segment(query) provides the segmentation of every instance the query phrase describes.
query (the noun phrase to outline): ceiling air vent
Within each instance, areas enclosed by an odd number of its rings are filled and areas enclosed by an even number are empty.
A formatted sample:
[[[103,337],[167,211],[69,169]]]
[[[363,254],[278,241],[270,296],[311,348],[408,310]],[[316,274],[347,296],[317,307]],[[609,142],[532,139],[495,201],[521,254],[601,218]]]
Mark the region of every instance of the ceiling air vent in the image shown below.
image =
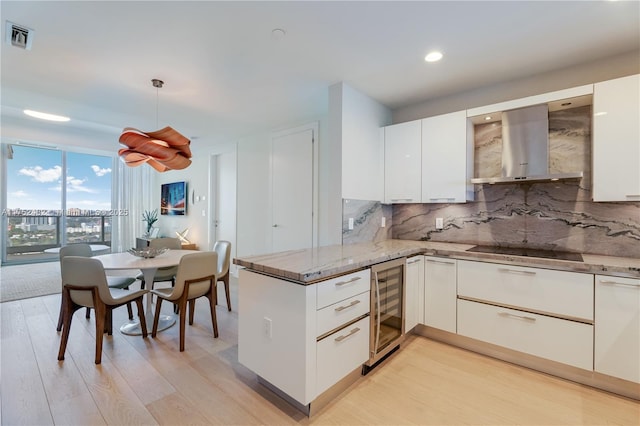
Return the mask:
[[[27,50],[31,50],[33,35],[34,37],[34,30],[21,25],[16,24],[6,20],[6,40],[7,44],[23,49]]]

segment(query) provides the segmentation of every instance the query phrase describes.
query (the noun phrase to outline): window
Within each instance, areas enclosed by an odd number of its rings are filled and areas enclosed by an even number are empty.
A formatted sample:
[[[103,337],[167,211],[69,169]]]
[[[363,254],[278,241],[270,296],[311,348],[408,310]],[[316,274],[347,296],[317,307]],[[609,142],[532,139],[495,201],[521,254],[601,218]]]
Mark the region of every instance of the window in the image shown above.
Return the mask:
[[[6,160],[6,207],[3,213],[3,225],[7,231],[3,244],[3,263],[22,263],[58,259],[56,248],[69,243],[84,242],[107,245],[111,244],[111,177],[113,161],[112,157],[17,145],[8,146],[11,153]]]

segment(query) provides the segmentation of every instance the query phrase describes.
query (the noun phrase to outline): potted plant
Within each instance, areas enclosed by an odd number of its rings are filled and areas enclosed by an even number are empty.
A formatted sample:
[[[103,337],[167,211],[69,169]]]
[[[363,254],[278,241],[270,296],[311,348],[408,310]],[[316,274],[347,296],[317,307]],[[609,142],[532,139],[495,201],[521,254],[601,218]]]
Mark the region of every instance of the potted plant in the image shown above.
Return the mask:
[[[157,215],[158,215],[157,209],[152,210],[154,211],[149,210],[145,210],[143,214],[143,221],[146,222],[146,235],[149,236],[153,225],[158,219]]]

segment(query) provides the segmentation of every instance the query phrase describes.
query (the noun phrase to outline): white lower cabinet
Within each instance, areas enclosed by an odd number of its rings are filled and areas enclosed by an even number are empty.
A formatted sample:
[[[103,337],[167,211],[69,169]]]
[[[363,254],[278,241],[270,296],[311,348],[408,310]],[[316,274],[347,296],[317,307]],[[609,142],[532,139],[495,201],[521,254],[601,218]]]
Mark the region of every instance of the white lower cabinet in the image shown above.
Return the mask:
[[[594,369],[598,372],[634,382],[640,383],[640,279],[621,278],[596,275],[595,296],[595,356]]]
[[[588,370],[592,370],[593,362],[593,326],[588,324],[555,318],[507,308],[469,301],[460,299],[458,303],[458,334],[518,351]]]
[[[358,368],[368,360],[370,328],[370,269],[363,270],[310,285],[303,285],[242,269],[239,273],[238,300],[238,358],[239,362],[257,374],[260,379],[303,406],[311,404],[327,389]]]
[[[457,305],[456,301],[457,293],[457,260],[426,256],[425,259],[424,324],[428,326],[447,331],[452,333],[456,333],[456,319]]]
[[[419,255],[411,257],[406,260],[405,315],[405,333],[411,330],[418,324],[423,322],[424,304],[424,256]]]
[[[472,261],[462,261],[458,262],[458,295],[487,302],[560,317],[583,320],[588,323],[593,320],[593,274],[579,273],[573,272]]]
[[[324,338],[317,343],[317,366],[316,393],[320,394],[332,386],[368,360],[370,327],[370,318],[366,317]]]

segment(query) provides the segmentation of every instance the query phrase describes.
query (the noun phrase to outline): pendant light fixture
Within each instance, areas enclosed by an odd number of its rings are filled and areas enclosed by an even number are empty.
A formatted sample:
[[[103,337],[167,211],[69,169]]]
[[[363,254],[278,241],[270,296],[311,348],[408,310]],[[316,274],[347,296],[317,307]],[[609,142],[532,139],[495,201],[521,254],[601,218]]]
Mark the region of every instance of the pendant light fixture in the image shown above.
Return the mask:
[[[127,147],[118,151],[121,160],[130,167],[135,167],[147,163],[157,171],[162,172],[174,169],[184,169],[191,164],[190,140],[172,128],[168,126],[160,130],[152,132],[143,132],[134,128],[125,127],[118,141]],[[159,89],[163,87],[164,81],[157,79],[150,80],[156,89],[156,127],[158,127],[158,105]]]

